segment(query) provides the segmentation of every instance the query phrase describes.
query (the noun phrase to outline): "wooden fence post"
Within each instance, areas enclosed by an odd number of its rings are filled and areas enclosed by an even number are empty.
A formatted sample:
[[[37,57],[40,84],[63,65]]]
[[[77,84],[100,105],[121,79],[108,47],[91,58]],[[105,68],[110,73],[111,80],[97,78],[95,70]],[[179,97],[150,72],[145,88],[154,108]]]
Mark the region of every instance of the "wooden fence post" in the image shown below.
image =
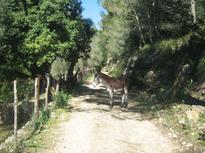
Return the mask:
[[[46,76],[47,84],[46,90],[45,101],[45,110],[49,109],[48,108],[49,94],[50,83],[50,79],[49,75]]]
[[[35,78],[35,95],[34,96],[35,100],[34,105],[34,122],[37,118],[38,120],[39,114],[39,94],[40,80],[40,76],[39,76]]]
[[[14,80],[14,150],[18,149],[17,148],[17,110],[18,104],[17,89],[17,80]]]

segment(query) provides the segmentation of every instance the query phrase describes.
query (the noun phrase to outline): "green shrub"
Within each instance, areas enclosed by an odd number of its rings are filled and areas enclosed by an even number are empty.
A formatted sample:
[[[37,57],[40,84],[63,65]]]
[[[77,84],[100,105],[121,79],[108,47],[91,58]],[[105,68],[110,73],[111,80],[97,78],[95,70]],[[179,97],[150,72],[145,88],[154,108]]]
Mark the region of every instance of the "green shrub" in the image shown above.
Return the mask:
[[[203,79],[205,76],[205,56],[201,58],[198,65],[197,66],[197,71],[199,78],[199,79]]]
[[[192,33],[188,34],[184,36],[177,39],[169,39],[160,41],[155,44],[154,47],[157,52],[163,54],[173,54],[178,51],[184,47],[189,45],[189,42],[191,34]]]
[[[66,106],[67,106],[68,102],[68,101],[71,97],[71,95],[63,91],[62,91],[58,93],[54,96],[55,107],[56,106],[58,108],[62,108]]]
[[[109,74],[114,77],[117,77],[122,76],[123,72],[125,68],[126,64],[126,63],[122,61],[118,63],[115,68],[110,71]]]
[[[38,120],[35,121],[35,129],[37,130],[41,130],[47,122],[49,120],[50,116],[50,110],[46,110],[48,111],[42,111],[40,112]]]
[[[21,100],[25,100],[27,101],[33,97],[34,91],[34,80],[32,79],[28,79],[24,80],[18,80],[17,84],[18,98],[21,102]]]
[[[13,102],[13,84],[11,83],[6,83],[8,82],[4,83],[1,85],[0,86],[0,103],[8,103]]]

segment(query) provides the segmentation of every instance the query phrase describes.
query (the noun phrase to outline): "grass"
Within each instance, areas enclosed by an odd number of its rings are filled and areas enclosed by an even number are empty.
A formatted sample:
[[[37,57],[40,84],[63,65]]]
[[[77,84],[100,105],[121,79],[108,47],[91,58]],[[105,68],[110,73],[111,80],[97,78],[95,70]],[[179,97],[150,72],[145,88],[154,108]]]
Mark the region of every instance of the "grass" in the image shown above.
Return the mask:
[[[55,142],[53,141],[55,136],[55,132],[57,127],[61,122],[69,119],[69,113],[67,108],[59,108],[50,113],[50,118],[46,123],[44,126],[44,128],[40,130],[37,130],[32,136],[32,137],[22,142],[21,146],[19,148],[19,152],[27,152],[31,153],[35,152],[40,149],[44,149],[52,147],[52,146]]]
[[[13,126],[11,125],[0,125],[0,143],[1,143],[9,136],[13,133]]]

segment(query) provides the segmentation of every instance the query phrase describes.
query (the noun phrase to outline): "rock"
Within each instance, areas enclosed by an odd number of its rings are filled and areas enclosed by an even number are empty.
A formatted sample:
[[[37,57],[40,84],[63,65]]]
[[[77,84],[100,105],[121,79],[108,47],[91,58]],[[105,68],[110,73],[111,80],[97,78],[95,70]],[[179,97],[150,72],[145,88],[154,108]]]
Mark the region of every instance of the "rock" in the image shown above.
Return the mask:
[[[158,121],[160,123],[162,123],[162,118],[159,118]]]
[[[154,81],[156,77],[156,73],[154,71],[150,71],[146,74],[145,78],[147,82],[153,82]]]
[[[201,94],[202,92],[202,96],[204,96],[205,94],[205,90],[202,90]]]
[[[169,133],[168,136],[173,138],[177,138],[178,136],[177,135],[173,133]]]
[[[172,137],[172,133],[168,133],[168,136],[171,137]]]
[[[187,110],[189,111],[186,111],[186,114],[189,121],[195,121],[196,122],[199,118],[199,112],[191,110]]]
[[[187,146],[186,147],[190,148],[190,147],[194,146],[190,143],[189,143],[185,145]]]
[[[205,110],[204,106],[194,105],[192,105],[192,110],[195,111],[199,112],[200,113],[204,113],[205,111]]]
[[[172,134],[173,139],[174,138],[177,138],[177,135],[176,134]]]
[[[186,122],[184,118],[182,118],[177,122],[181,125],[184,126]]]

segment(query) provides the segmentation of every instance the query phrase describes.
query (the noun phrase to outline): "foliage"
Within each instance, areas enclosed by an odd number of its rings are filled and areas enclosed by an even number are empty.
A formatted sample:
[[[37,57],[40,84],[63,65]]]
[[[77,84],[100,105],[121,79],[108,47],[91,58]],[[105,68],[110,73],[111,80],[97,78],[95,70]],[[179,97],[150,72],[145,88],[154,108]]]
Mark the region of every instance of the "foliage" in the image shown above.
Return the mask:
[[[65,60],[60,58],[56,58],[56,60],[52,63],[50,72],[53,77],[57,80],[61,79],[62,78],[66,78],[66,76],[68,72],[67,72],[69,65]]]
[[[176,39],[163,40],[158,42],[154,44],[154,49],[161,54],[174,54],[176,52],[181,50],[189,45],[190,36],[192,35],[188,34],[184,36]]]
[[[177,101],[177,99],[174,99],[168,95],[168,90],[162,90],[161,89],[160,94],[151,93],[147,91],[138,91],[135,96],[136,98],[136,109],[142,113],[145,118],[149,118],[150,119],[154,118],[157,122],[163,126],[167,127],[175,138],[179,138],[177,141],[181,143],[184,142],[193,144],[195,146],[199,146],[200,143],[203,151],[204,147],[204,130],[205,118],[204,111],[203,107],[199,106],[192,106],[185,104],[184,105],[182,101]]]
[[[12,103],[13,101],[13,84],[11,83],[4,83],[0,85],[0,103],[10,103],[8,102]]]
[[[119,63],[118,62],[114,68],[108,70],[111,75],[115,77],[119,77],[122,76],[124,69],[125,65],[124,67],[125,63],[123,62]]]
[[[197,72],[200,80],[203,80],[205,77],[205,56],[203,56],[199,61],[198,65],[197,66]]]
[[[34,91],[34,81],[32,79],[28,79],[24,80],[19,79],[17,80],[17,84],[18,100],[20,101],[24,101],[28,102],[29,98],[30,100],[33,95]],[[13,103],[13,82],[2,82],[4,83],[0,84],[0,103]]]
[[[51,134],[52,133],[56,132],[56,126],[58,126],[62,121],[63,120],[68,120],[70,114],[68,113],[68,109],[55,109],[51,112],[49,120],[40,128],[42,129],[37,129],[37,130],[34,134],[33,132],[28,136],[30,136],[29,139],[24,139],[18,147],[18,152],[36,152],[36,149],[40,149],[49,147],[54,144],[52,143],[55,142],[50,140],[54,140],[55,135]],[[39,131],[40,130],[42,131]]]
[[[0,5],[0,38],[1,42],[0,47],[0,60],[1,62],[0,71],[2,75],[0,79],[6,80],[15,78],[17,76],[21,78],[30,76],[34,77],[38,74],[43,74],[48,73],[51,65],[57,56],[63,58],[71,63],[70,72],[69,74],[72,75],[73,68],[79,58],[87,56],[87,54],[90,50],[89,43],[94,31],[92,27],[92,22],[88,19],[84,19],[81,14],[82,12],[81,1],[77,0],[57,0],[49,1],[45,0],[39,1],[23,1],[10,0],[0,2],[4,5]]]
[[[117,1],[113,0],[101,0],[100,2],[106,11],[102,16],[102,29],[93,37],[91,45],[90,61],[90,65],[109,66],[109,70],[113,65],[118,65],[117,67],[110,72],[114,75],[126,72],[134,84],[138,79],[142,82],[146,82],[144,78],[149,71],[153,71],[157,73],[156,81],[160,82],[160,85],[172,86],[184,64],[189,64],[191,67],[190,79],[194,82],[202,80],[204,72],[203,64],[204,52],[205,47],[204,42],[205,35],[204,30],[205,28],[203,16],[205,12],[205,7],[204,2],[200,2],[196,3],[197,22],[193,23],[193,15],[191,11],[191,5],[190,0],[181,1],[175,0],[176,1],[170,0],[165,1],[161,0],[157,1],[153,0],[127,0],[125,1],[121,0]],[[183,90],[188,90],[187,86],[189,86],[189,82],[187,80]],[[117,63],[127,63],[125,64],[119,64]]]
[[[94,36],[91,41],[91,47],[90,58],[88,60],[89,65],[94,66],[100,66],[105,65],[106,59],[107,58],[105,46],[106,45],[104,41],[102,40],[103,38],[103,32],[102,34],[99,30]]]
[[[63,91],[61,91],[57,93],[54,97],[55,106],[58,108],[62,108],[68,105],[68,101],[70,100],[71,96],[71,95]]]
[[[43,109],[41,112],[40,110],[39,118],[36,120],[34,126],[35,124],[35,130],[42,130],[48,121],[50,117],[50,110],[44,111]]]
[[[30,100],[32,96],[33,98],[34,90],[34,81],[33,79],[29,79],[29,78],[25,80],[18,79],[17,82],[17,87],[18,97],[19,101],[24,101],[28,102],[29,98]]]

